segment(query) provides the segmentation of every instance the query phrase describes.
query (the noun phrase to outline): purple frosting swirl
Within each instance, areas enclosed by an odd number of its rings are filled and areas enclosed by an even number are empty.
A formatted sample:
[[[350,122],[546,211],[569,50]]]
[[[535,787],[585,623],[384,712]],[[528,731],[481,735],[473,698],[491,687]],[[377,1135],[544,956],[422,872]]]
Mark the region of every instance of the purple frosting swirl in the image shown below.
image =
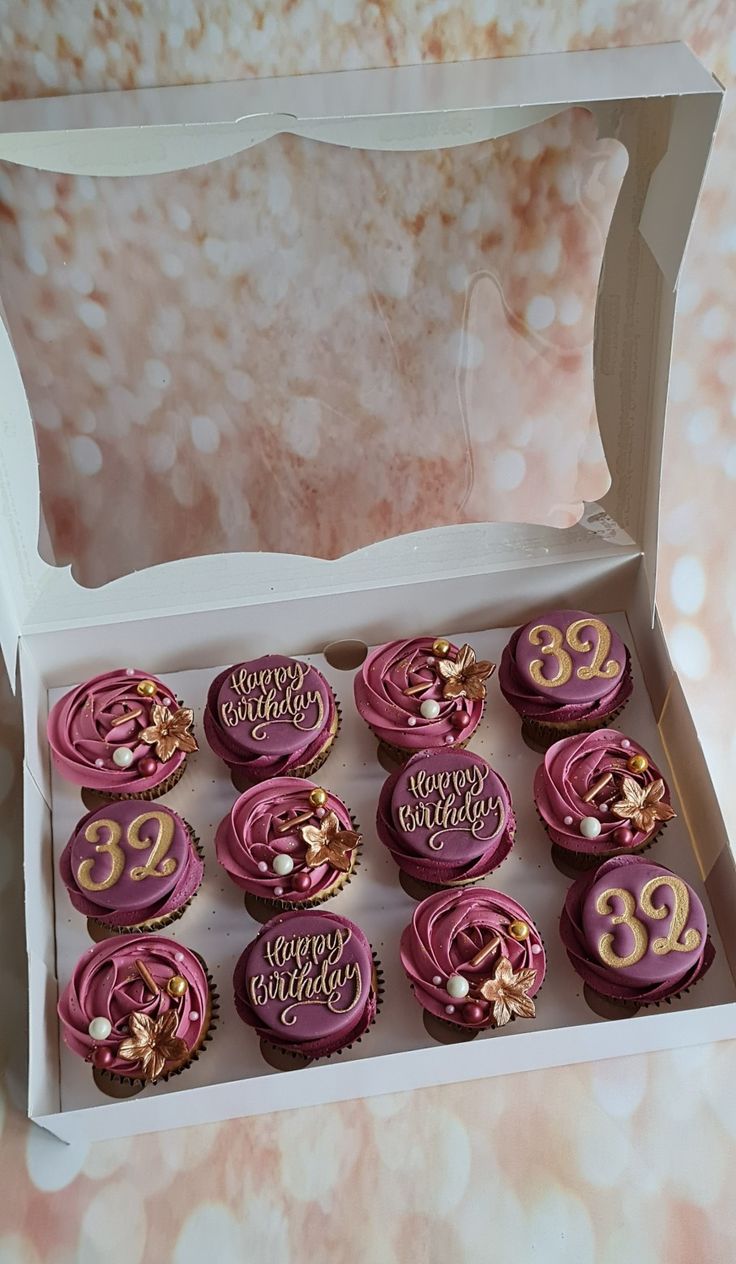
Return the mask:
[[[438,891],[421,902],[416,908],[410,925],[403,930],[400,946],[401,962],[416,999],[423,1008],[436,1016],[460,1026],[480,1030],[493,1026],[493,1006],[483,999],[470,996],[467,1002],[454,1002],[447,989],[448,978],[459,973],[471,983],[471,991],[493,976],[501,957],[508,959],[514,972],[532,968],[537,974],[527,992],[531,998],[539,991],[545,976],[546,958],[540,934],[525,909],[506,894],[482,887]],[[509,934],[509,927],[516,921],[525,923],[529,931],[526,938],[519,940]],[[479,964],[473,965],[473,959],[487,947],[491,949]],[[474,1006],[479,1007],[480,1015],[474,1016]],[[448,1003],[454,1007],[450,1015],[447,1011]]]
[[[379,799],[376,824],[379,838],[387,846],[400,869],[424,881],[442,883],[476,879],[488,874],[504,860],[512,846],[516,825],[508,786],[480,755],[461,749],[418,753],[384,782]]]
[[[234,973],[235,1008],[243,1021],[270,1043],[314,1059],[335,1053],[360,1037],[375,1019],[377,1003],[371,947],[363,932],[350,920],[324,911],[297,911],[284,913],[267,922],[239,958]]]
[[[466,742],[478,726],[483,713],[484,701],[465,698],[443,698],[444,682],[437,669],[438,657],[433,651],[434,638],[420,637],[385,644],[374,649],[366,658],[354,681],[355,704],[358,712],[380,740],[409,753]],[[421,711],[422,703],[430,700],[439,703],[440,710],[437,718],[425,718]],[[419,694],[407,694],[406,690],[424,683],[427,687]],[[447,657],[455,661],[460,648],[451,644]]]
[[[205,868],[194,844],[189,826],[174,812],[163,805],[148,808],[135,799],[113,803],[89,813],[78,823],[59,860],[59,871],[74,907],[84,916],[94,918],[109,927],[127,927],[164,917],[182,908],[199,888]],[[166,848],[156,855],[157,842]],[[109,885],[105,885],[113,875],[116,879]],[[100,890],[89,889],[99,884]]]
[[[605,858],[639,849],[658,832],[662,822],[657,821],[649,833],[639,829],[632,820],[615,815],[611,809],[621,798],[623,777],[629,778],[644,789],[663,776],[643,747],[615,729],[601,729],[592,733],[572,736],[556,742],[547,752],[535,776],[534,789],[535,804],[552,842],[571,852]],[[600,822],[601,833],[592,839],[581,836],[580,820],[592,816]],[[627,760],[636,755],[644,756],[648,766],[643,772],[627,769]],[[613,780],[600,790],[591,802],[583,798],[608,773],[613,773]],[[664,803],[670,804],[670,794],[665,782]]]
[[[73,783],[102,792],[120,795],[140,793],[154,789],[180,768],[187,754],[179,749],[164,763],[155,756],[155,747],[140,741],[138,735],[152,723],[151,712],[155,704],[163,704],[173,711],[179,706],[171,689],[148,673],[135,669],[119,669],[95,677],[71,690],[52,707],[48,721],[48,738],[54,762],[62,776]],[[123,768],[114,763],[113,754],[118,747],[129,748],[133,754],[132,764]],[[151,680],[156,688],[152,696],[143,696],[137,692],[138,683]],[[141,761],[153,759],[157,767],[153,773],[143,774],[140,769]],[[119,724],[122,715],[134,717]]]
[[[205,734],[212,750],[234,772],[244,772],[254,783],[286,775],[310,764],[325,748],[337,726],[336,702],[328,681],[314,666],[280,655],[269,655],[258,659],[233,665],[218,674],[209,687],[204,717]]]
[[[310,803],[309,794],[316,788],[313,782],[298,778],[282,777],[257,785],[240,796],[217,828],[216,849],[218,861],[238,886],[263,899],[275,898],[297,904],[309,901],[330,889],[341,876],[343,871],[328,861],[312,867],[306,863],[308,846],[302,834],[303,826],[320,828],[328,813],[334,813],[342,829],[350,832],[354,829],[348,809],[338,797],[328,791],[324,806],[316,808]],[[276,873],[272,867],[277,856],[289,856],[294,868],[285,877]],[[280,830],[291,819],[296,819],[306,813],[311,815],[292,829]]]
[[[631,695],[632,684],[629,652],[615,631],[596,616],[577,610],[562,610],[546,613],[515,631],[503,652],[499,672],[499,685],[504,697],[522,718],[557,723],[573,722],[600,716],[601,720],[625,703]],[[571,673],[562,685],[545,686],[534,680],[531,669],[533,663],[542,663],[541,671],[544,679],[553,680],[561,659],[554,653],[544,653],[553,640],[551,632],[535,633],[541,627],[556,629],[560,635],[560,648],[570,661]],[[604,624],[610,634],[610,644],[600,668],[604,671],[608,664],[615,664],[619,671],[612,677],[587,674],[598,644],[596,630],[586,620]],[[565,637],[566,630],[579,623],[579,637],[591,647],[585,651],[573,649]]]
[[[606,861],[593,873],[581,877],[568,890],[560,921],[560,936],[574,970],[597,992],[612,999],[648,1004],[666,999],[697,982],[711,966],[716,952],[708,935],[706,913],[696,891],[666,868],[631,856],[618,856]],[[666,879],[673,877],[685,894],[688,914],[678,934],[678,947],[663,951],[659,940],[666,940],[672,926],[676,896]],[[630,964],[613,964],[605,958],[612,953],[619,959],[630,958]],[[641,926],[642,941],[638,948],[632,920]],[[627,911],[623,891],[629,894],[631,911]],[[689,938],[696,942],[691,949],[682,951]]]
[[[130,1035],[128,1020],[131,1013],[141,1013],[156,1020],[173,1009],[177,1015],[177,1024],[173,1034],[184,1041],[191,1052],[202,1042],[209,1021],[210,991],[206,971],[196,955],[178,943],[160,935],[119,935],[93,946],[80,959],[57,1004],[64,1042],[73,1052],[90,1061],[97,1050],[107,1050],[111,1058],[105,1068],[121,1076],[141,1077],[141,1063],[118,1057],[117,1049]],[[111,1033],[106,1039],[93,1039],[88,1030],[90,1022],[97,1017],[106,1018],[111,1024]],[[173,997],[167,991],[168,980],[177,975],[185,980],[187,987],[184,995]],[[158,993],[153,993],[135,966],[140,960],[158,986]]]

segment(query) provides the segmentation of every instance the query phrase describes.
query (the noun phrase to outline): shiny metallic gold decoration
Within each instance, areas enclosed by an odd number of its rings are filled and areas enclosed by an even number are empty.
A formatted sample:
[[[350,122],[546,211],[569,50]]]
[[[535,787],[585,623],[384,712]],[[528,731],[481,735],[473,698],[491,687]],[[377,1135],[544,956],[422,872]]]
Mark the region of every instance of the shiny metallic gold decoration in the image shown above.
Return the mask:
[[[635,754],[628,758],[626,766],[628,770],[634,773],[643,773],[648,769],[649,763],[646,757],[641,754]]]
[[[117,883],[124,871],[126,859],[124,851],[119,845],[122,831],[119,823],[111,819],[101,819],[89,823],[84,835],[86,841],[96,844],[95,851],[101,854],[107,853],[110,857],[111,867],[106,877],[100,881],[95,881],[91,875],[97,861],[91,858],[83,860],[78,867],[76,878],[78,885],[85,890],[95,892],[108,889]],[[108,835],[106,841],[100,843],[96,842],[104,830]]]
[[[147,697],[151,697],[155,695],[157,687],[154,681],[146,679],[139,682],[137,686],[137,693],[142,696]]]
[[[316,787],[309,793],[309,802],[315,807],[320,807],[326,804],[328,797],[327,791],[320,787]]]
[[[468,644],[464,644],[459,651],[456,660],[442,658],[438,660],[438,671],[444,681],[443,690],[443,698],[448,699],[463,697],[476,701],[484,699],[486,695],[485,681],[495,672],[495,664],[485,661],[477,662],[474,651]]]
[[[582,797],[582,801],[588,803],[593,802],[597,794],[609,784],[613,778],[613,773],[607,771],[598,779]]]
[[[439,638],[434,641],[432,648],[432,651],[435,656],[441,658],[446,657],[450,649],[450,642],[443,638]]]
[[[110,728],[114,728],[138,718],[142,713],[141,709],[139,708],[133,711],[130,711],[115,717],[110,724]]]
[[[285,834],[297,828],[301,825],[311,820],[314,813],[311,809],[290,818],[278,824],[277,829],[277,834]]]
[[[160,994],[160,987],[154,979],[144,962],[140,960],[136,960],[135,965],[136,970],[143,980],[147,988],[155,996]]]
[[[155,746],[157,756],[164,763],[171,759],[177,750],[192,752],[198,749],[195,738],[189,731],[193,722],[193,710],[183,707],[171,712],[168,707],[157,703],[152,708],[152,724],[138,734],[140,740],[149,745]]]
[[[543,675],[544,659],[535,659],[529,665],[529,671],[535,683],[544,688],[557,688],[567,683],[573,675],[573,664],[569,654],[564,650],[562,634],[558,628],[550,624],[541,624],[532,628],[528,635],[529,642],[540,647],[543,656],[555,656],[557,660],[557,670],[553,677],[548,678]]]
[[[652,952],[656,955],[663,956],[673,952],[689,952],[698,948],[702,940],[700,932],[695,928],[685,929],[689,914],[690,899],[687,885],[678,877],[670,874],[651,878],[642,890],[640,897],[640,907],[645,914],[654,920],[662,920],[670,910],[666,904],[655,906],[652,901],[653,893],[663,886],[669,887],[674,898],[674,906],[669,931],[666,937],[658,937],[651,941]]]
[[[571,623],[566,630],[565,638],[569,647],[576,652],[588,652],[593,648],[592,641],[580,639],[583,629],[592,628],[598,633],[598,639],[593,660],[590,665],[577,668],[577,677],[582,680],[589,680],[595,677],[613,679],[620,674],[620,665],[614,660],[607,660],[611,642],[611,633],[609,627],[602,621],[596,618],[588,617]]]
[[[148,878],[162,878],[171,876],[177,870],[177,862],[173,857],[165,858],[173,840],[175,828],[174,818],[170,814],[154,810],[142,813],[131,822],[127,834],[127,840],[131,847],[137,850],[151,849],[146,865],[131,867],[130,875],[133,880],[138,881]],[[154,821],[159,829],[155,841],[140,838],[140,829],[149,821]]]
[[[537,973],[535,969],[526,968],[515,973],[508,958],[502,956],[498,962],[493,978],[485,981],[480,988],[480,996],[493,1004],[493,1015],[495,1026],[499,1027],[508,1023],[513,1015],[528,1018],[535,1017],[535,1007],[533,999],[526,994],[535,982]]]
[[[468,963],[470,967],[476,967],[482,965],[489,955],[500,945],[501,941],[499,935],[494,935],[475,955]]]
[[[635,915],[636,901],[631,892],[622,888],[611,888],[601,893],[596,902],[596,911],[602,915],[611,915],[612,926],[625,925],[631,931],[634,941],[633,949],[626,956],[619,956],[613,949],[614,934],[609,932],[600,937],[597,951],[602,961],[613,968],[620,969],[636,964],[642,959],[648,949],[648,937],[646,928]],[[613,914],[611,900],[617,898],[622,902],[624,910],[623,914]]]
[[[304,862],[309,867],[316,867],[327,862],[342,872],[348,872],[351,867],[351,854],[360,841],[361,836],[352,830],[344,830],[336,814],[330,810],[318,826],[304,825],[301,830],[302,836],[308,847]]]
[[[143,1013],[132,1012],[128,1019],[130,1034],[118,1047],[117,1055],[124,1060],[140,1064],[144,1077],[154,1081],[164,1070],[167,1062],[179,1063],[190,1053],[186,1042],[174,1035],[178,1022],[177,1012],[173,1008],[156,1020]]]
[[[663,779],[657,779],[644,788],[631,778],[624,777],[622,787],[622,798],[611,806],[612,813],[620,819],[630,820],[638,830],[648,833],[653,829],[657,821],[666,821],[672,819],[675,815],[673,808],[663,800],[665,789]]]
[[[419,682],[403,690],[404,696],[415,696],[429,688],[432,687],[435,681],[428,678],[427,680]]]
[[[185,979],[179,975],[174,975],[168,981],[166,985],[166,989],[169,995],[174,998],[182,997],[186,993],[188,985]]]
[[[508,934],[514,939],[518,941],[523,941],[528,938],[530,931],[528,924],[521,920],[515,920],[508,926]]]

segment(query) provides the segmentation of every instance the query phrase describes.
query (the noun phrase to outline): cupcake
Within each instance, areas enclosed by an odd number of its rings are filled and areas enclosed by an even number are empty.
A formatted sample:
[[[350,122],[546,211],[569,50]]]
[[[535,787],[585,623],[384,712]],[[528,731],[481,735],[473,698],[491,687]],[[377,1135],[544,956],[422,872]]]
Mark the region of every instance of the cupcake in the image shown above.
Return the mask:
[[[188,754],[198,748],[191,731],[193,711],[179,705],[171,689],[149,674],[132,668],[118,670],[97,676],[68,692],[52,707],[48,722],[48,738],[54,763],[64,779],[112,799],[154,799],[170,790],[183,774]]]
[[[562,610],[544,614],[516,631],[503,652],[499,674],[501,693],[522,718],[522,734],[532,747],[544,749],[564,736],[606,727],[626,704],[632,692],[630,653],[615,631],[599,617],[577,610]]]
[[[201,884],[204,867],[191,826],[168,807],[144,808],[137,801],[117,801],[89,813],[79,822],[61,855],[59,863],[60,874],[74,908],[88,918],[90,931],[95,938],[124,931],[148,931],[162,928],[181,916]]]
[[[534,779],[534,797],[537,810],[554,846],[564,859],[579,867],[595,866],[608,857],[639,852],[651,844],[665,823],[676,815],[670,802],[670,793],[661,773],[647,752],[635,742],[613,728],[561,739],[548,749]]]
[[[377,809],[377,834],[390,851],[404,878],[411,878],[405,889],[421,898],[434,889],[473,882],[495,870],[511,850],[516,824],[508,786],[479,754],[448,747],[440,751],[419,753],[387,778],[382,789]]]
[[[709,936],[705,910],[696,892],[683,880],[664,867],[633,856],[619,856],[605,861],[594,873],[581,876],[568,890],[560,922],[560,935],[571,964],[585,984],[586,1001],[600,1014],[622,1016],[644,1006],[672,998],[698,981],[708,970],[716,954]],[[601,999],[608,1008],[600,1008]]]
[[[347,807],[337,796],[307,780],[294,777],[280,777],[257,785],[241,795],[219,825],[216,835],[216,849],[218,861],[238,886],[261,903],[263,910],[269,918],[274,910],[313,906],[336,894],[348,880],[356,865],[360,838]]]
[[[379,998],[379,969],[366,936],[352,921],[321,909],[283,912],[264,925],[239,958],[234,973],[235,1007],[241,1019],[258,1033],[264,1058],[277,1065],[283,1065],[280,1055],[292,1066],[335,1054],[358,1040],[375,1020]]]
[[[335,697],[325,677],[312,665],[280,655],[269,656],[234,665],[221,672],[210,684],[204,716],[205,735],[214,753],[226,763],[238,790],[277,776],[310,777],[323,764],[329,753],[339,728],[339,713]]]
[[[402,763],[419,751],[443,749],[447,746],[464,746],[477,728],[483,713],[487,681],[495,669],[493,664],[478,660],[469,644],[458,647],[446,640],[420,637],[384,644],[369,653],[354,681],[356,709],[378,739],[383,751],[395,761]]]
[[[209,1036],[217,1006],[216,994],[200,957],[177,942],[157,935],[120,935],[93,946],[81,957],[59,1001],[58,1012],[64,1042],[74,1053],[91,1063],[96,1084],[111,1096],[121,1096],[120,1086],[127,1081],[136,1091],[184,1070],[196,1057]]]
[[[439,1040],[468,1039],[489,1028],[500,1028],[516,1018],[533,1019],[535,1015],[534,999],[544,981],[546,962],[541,936],[525,909],[505,894],[482,887],[441,891],[422,901],[415,910],[411,924],[404,929],[400,945],[401,962],[416,1000],[424,1011],[425,1025],[430,1034]]]

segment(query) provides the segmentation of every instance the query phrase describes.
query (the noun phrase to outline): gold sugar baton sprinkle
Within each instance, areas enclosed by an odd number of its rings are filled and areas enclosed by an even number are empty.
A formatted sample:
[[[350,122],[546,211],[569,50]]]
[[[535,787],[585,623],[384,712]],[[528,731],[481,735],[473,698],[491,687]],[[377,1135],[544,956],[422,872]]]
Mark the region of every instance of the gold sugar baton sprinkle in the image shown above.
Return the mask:
[[[610,771],[601,776],[597,782],[590,788],[582,798],[582,802],[592,802],[598,792],[606,787],[613,780],[613,775]]]
[[[151,991],[154,996],[160,994],[160,988],[143,962],[139,960],[135,962],[137,970],[144,982],[147,988]]]
[[[313,811],[307,811],[299,814],[279,824],[276,831],[280,834],[284,834],[311,820],[314,814]]]

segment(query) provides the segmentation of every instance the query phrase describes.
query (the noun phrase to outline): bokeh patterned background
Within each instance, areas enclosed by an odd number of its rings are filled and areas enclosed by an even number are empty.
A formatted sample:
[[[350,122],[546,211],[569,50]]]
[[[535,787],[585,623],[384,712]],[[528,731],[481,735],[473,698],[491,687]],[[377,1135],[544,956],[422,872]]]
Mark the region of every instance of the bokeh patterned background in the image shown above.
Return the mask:
[[[0,1249],[1,1264],[175,1261],[344,1261],[397,1262],[508,1259],[613,1264],[623,1253],[647,1262],[729,1264],[736,1258],[736,1219],[730,1175],[736,1155],[735,1048],[729,1044],[514,1077],[97,1145],[65,1147],[25,1122],[22,1023],[25,990],[20,901],[20,740],[18,710],[3,683],[0,717],[0,996],[5,1016],[0,1035],[5,1070],[2,1095]],[[736,76],[735,4],[681,0],[560,0],[553,4],[492,0],[362,3],[357,0],[286,0],[277,4],[72,1],[51,5],[0,0],[0,90],[5,98],[92,90],[684,39],[728,87]],[[680,288],[665,459],[660,606],[734,836],[736,832],[732,672],[721,667],[736,632],[736,546],[731,507],[736,477],[736,192],[733,185],[736,113],[728,96]],[[65,469],[83,481],[96,514],[108,464],[125,470],[131,425],[97,435],[95,408],[88,403],[74,416],[55,415],[47,401],[36,418]],[[224,420],[193,411],[186,428],[133,433],[144,477],[170,468],[182,447],[192,454],[204,485],[207,457],[220,461],[229,436]],[[502,452],[498,516],[516,516],[535,479],[532,434],[509,429],[496,437]],[[49,508],[50,527],[59,554],[82,556],[94,524]],[[279,443],[314,443],[316,426],[308,411],[278,435]],[[83,278],[80,293],[93,340],[99,304]],[[555,319],[573,333],[583,312],[555,301]],[[582,442],[586,494],[602,471]],[[199,502],[201,487],[194,481],[181,490],[182,504]],[[231,383],[245,403],[252,386],[244,377]],[[583,490],[567,487],[558,496],[569,507]],[[531,320],[547,321],[549,310],[535,306]]]

